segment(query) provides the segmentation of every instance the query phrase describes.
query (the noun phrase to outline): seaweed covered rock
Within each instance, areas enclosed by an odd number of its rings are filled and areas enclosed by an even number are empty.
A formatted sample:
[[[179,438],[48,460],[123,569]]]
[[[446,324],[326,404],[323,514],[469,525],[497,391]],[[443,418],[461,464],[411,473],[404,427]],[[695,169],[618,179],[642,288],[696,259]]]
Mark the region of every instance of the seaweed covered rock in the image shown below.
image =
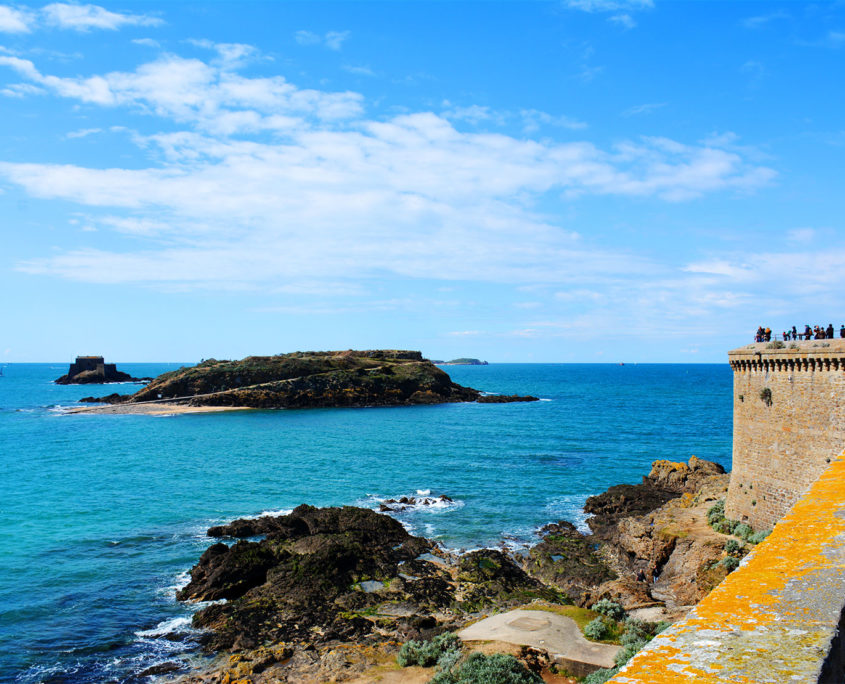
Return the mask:
[[[594,545],[569,522],[561,521],[543,528],[546,533],[541,542],[531,549],[524,562],[524,568],[531,576],[559,588],[579,604],[583,603],[582,597],[602,583],[616,578],[616,575],[596,552]]]
[[[539,598],[558,603],[569,601],[561,593],[530,576],[507,555],[497,550],[484,549],[468,553],[460,558],[457,576],[461,608],[466,611],[475,611],[494,603],[498,606],[524,602]]]
[[[242,540],[230,546],[220,542],[211,546],[192,570],[190,583],[177,595],[180,600],[211,600],[225,598],[230,601],[209,606],[196,613],[195,624],[213,630],[207,646],[213,649],[253,648],[263,643],[307,639],[322,641],[358,639],[372,631],[373,623],[357,614],[385,599],[377,590],[392,591],[391,596],[418,603],[450,603],[449,584],[436,577],[403,580],[399,575],[401,563],[412,561],[432,546],[427,540],[412,536],[395,520],[367,509],[350,507],[321,509],[303,504],[284,516],[242,520],[208,531],[212,536],[267,536],[259,542]],[[361,587],[376,588],[369,593]]]

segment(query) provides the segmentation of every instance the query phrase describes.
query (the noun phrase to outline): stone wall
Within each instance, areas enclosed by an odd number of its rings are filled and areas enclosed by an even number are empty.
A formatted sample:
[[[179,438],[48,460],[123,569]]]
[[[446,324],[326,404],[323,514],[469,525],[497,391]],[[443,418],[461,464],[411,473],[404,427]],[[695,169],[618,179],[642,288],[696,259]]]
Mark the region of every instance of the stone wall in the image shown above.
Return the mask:
[[[726,517],[747,522],[756,530],[770,529],[808,489],[845,445],[845,340],[787,342],[784,349],[770,349],[767,343],[752,344],[729,352],[729,360],[734,372],[733,470],[726,505]]]

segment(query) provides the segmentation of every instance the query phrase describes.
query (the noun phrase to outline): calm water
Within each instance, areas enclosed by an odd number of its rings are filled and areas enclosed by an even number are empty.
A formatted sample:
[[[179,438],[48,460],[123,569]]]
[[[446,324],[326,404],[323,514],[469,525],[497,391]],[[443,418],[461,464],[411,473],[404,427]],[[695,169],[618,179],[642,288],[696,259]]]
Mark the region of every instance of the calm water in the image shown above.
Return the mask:
[[[136,390],[136,385],[81,387],[52,385],[52,380],[67,371],[67,364],[10,364],[0,379],[0,545],[0,681],[96,682],[123,681],[144,668],[192,652],[191,642],[162,639],[169,630],[185,631],[191,611],[174,600],[175,588],[185,582],[186,572],[210,542],[203,536],[207,526],[237,517],[293,508],[297,504],[377,506],[379,500],[428,490],[454,498],[454,506],[409,512],[402,520],[418,533],[438,538],[448,547],[527,543],[540,525],[562,518],[581,523],[584,498],[620,482],[637,482],[655,458],[686,459],[692,454],[730,466],[732,374],[728,365],[585,365],[515,364],[445,368],[456,381],[488,392],[533,394],[545,400],[529,404],[491,405],[464,404],[395,408],[268,411],[170,417],[65,415],[61,410],[85,395]],[[156,375],[180,364],[119,364],[119,368],[136,376]]]

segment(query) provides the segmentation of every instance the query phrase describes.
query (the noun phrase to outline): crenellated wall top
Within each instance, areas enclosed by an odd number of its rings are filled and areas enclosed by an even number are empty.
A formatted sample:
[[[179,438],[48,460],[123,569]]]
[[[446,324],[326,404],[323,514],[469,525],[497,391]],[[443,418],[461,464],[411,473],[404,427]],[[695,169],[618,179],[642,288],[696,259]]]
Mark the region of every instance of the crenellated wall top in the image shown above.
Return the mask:
[[[768,371],[785,370],[845,370],[845,339],[838,338],[834,339],[782,342],[772,342],[752,343],[728,352],[729,362],[734,371],[764,370]],[[782,344],[783,348],[774,348]]]

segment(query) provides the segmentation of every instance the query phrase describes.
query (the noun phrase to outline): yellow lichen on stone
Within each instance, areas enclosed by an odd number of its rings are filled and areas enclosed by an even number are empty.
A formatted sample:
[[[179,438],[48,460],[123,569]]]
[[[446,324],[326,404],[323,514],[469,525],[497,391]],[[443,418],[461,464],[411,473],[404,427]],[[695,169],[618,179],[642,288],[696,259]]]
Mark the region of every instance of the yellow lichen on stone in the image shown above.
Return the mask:
[[[609,681],[620,684],[776,682],[787,681],[817,681],[811,676],[821,668],[838,623],[845,589],[845,457],[844,452],[833,462],[810,489],[775,527],[771,535],[750,554],[739,568],[731,574],[682,621],[657,637]]]

